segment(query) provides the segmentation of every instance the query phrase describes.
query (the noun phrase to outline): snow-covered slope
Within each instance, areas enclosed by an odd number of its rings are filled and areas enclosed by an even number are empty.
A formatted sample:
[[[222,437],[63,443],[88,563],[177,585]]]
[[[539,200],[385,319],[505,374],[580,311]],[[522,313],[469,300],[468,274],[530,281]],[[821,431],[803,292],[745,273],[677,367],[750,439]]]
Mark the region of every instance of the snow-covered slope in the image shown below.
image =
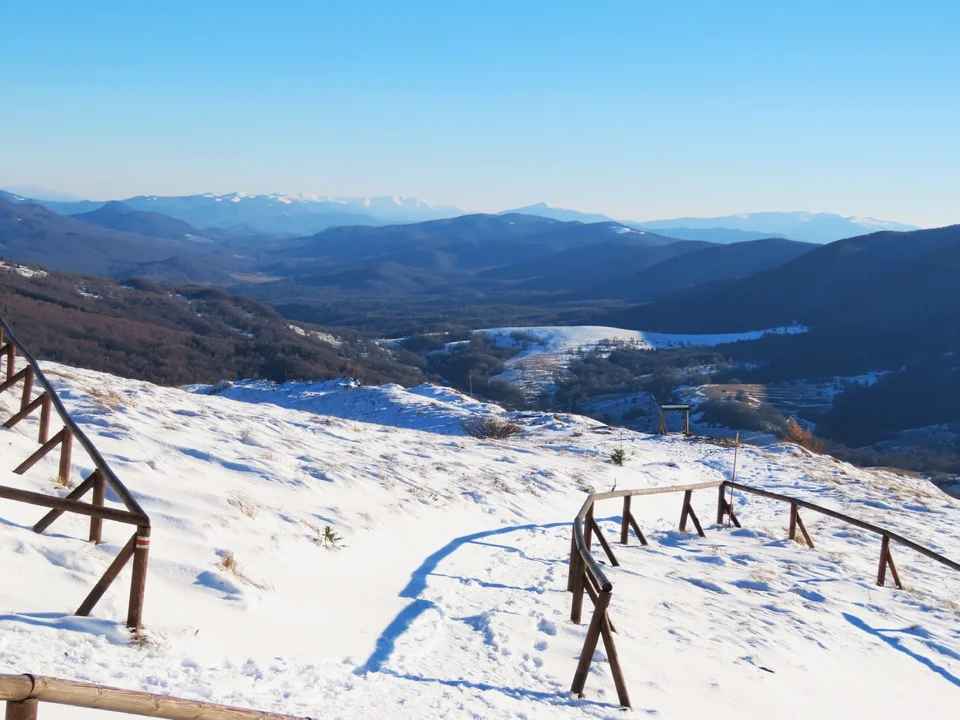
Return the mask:
[[[476,440],[458,432],[460,420],[501,411],[442,388],[359,388],[348,382],[270,386],[252,383],[186,392],[46,363],[74,415],[153,518],[153,536],[145,612],[146,642],[133,642],[122,626],[128,575],[121,576],[89,620],[69,616],[127,538],[128,529],[106,522],[104,547],[86,544],[86,522],[65,516],[42,537],[29,532],[38,508],[0,500],[0,671],[41,673],[325,718],[423,717],[620,717],[607,666],[595,662],[583,701],[567,694],[586,627],[570,625],[565,577],[571,520],[588,490],[719,480],[729,474],[732,452],[707,442],[637,435],[574,416],[518,415],[526,432],[510,442]],[[950,717],[960,696],[960,577],[921,557],[894,549],[906,591],[874,586],[878,540],[830,520],[804,517],[818,549],[786,543],[786,509],[757,498],[735,498],[744,531],[712,526],[714,491],[693,498],[708,538],[677,533],[680,497],[664,496],[633,504],[651,545],[617,550],[623,567],[611,569],[618,645],[637,712],[657,717]],[[922,480],[864,471],[790,447],[740,450],[739,480],[801,496],[883,524],[954,557],[960,554],[960,505]],[[47,458],[22,478],[8,471],[35,448],[35,420],[0,433],[2,483],[54,493],[55,457]],[[98,715],[45,705],[43,718],[94,718]],[[617,506],[600,505],[597,514],[612,539]],[[630,456],[622,469],[607,460],[618,445]],[[18,398],[7,392],[0,405],[10,413]],[[324,542],[326,527],[342,541]],[[223,568],[229,554],[239,571]]]
[[[542,327],[516,327],[483,329],[475,331],[497,337],[503,343],[516,343],[515,335],[539,339],[505,363],[506,369],[496,378],[513,383],[527,390],[539,392],[550,387],[572,359],[610,343],[629,343],[639,348],[658,349],[692,346],[712,346],[759,338],[768,333],[784,333],[791,334],[807,332],[803,325],[739,333],[717,334],[668,334],[600,326],[546,326]]]

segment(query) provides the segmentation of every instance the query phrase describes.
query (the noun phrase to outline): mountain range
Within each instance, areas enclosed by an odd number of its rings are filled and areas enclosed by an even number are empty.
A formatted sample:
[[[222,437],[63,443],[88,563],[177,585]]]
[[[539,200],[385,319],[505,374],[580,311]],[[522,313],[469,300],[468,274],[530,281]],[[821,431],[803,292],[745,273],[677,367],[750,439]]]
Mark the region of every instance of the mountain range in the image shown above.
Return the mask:
[[[177,196],[142,195],[119,200],[130,210],[161,213],[197,228],[215,228],[233,235],[309,235],[333,226],[356,225],[375,226],[450,218],[468,214],[464,209],[452,206],[435,206],[417,199],[395,196],[354,198],[311,195],[252,194],[236,193]],[[796,212],[765,212],[709,218],[682,218],[639,222],[623,220],[622,225],[680,239],[724,243],[779,237],[806,242],[823,243],[880,230],[910,231],[917,227],[900,223],[826,213]],[[498,214],[521,214],[587,224],[617,221],[607,215],[583,212],[544,202],[504,211]],[[110,203],[85,200],[33,199],[17,193],[0,191],[0,198],[15,203],[37,203],[64,215],[87,214]],[[60,197],[49,191],[41,191],[45,199]]]

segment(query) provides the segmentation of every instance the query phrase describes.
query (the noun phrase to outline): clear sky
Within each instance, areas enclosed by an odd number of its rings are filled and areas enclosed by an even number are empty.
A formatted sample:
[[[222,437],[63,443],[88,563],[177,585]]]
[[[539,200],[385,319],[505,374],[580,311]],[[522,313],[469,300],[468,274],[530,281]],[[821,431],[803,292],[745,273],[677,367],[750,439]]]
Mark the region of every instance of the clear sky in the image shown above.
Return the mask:
[[[960,8],[958,0],[778,1],[667,0],[595,1],[282,2],[0,1],[0,186],[41,186],[93,198],[231,191],[410,196],[484,212],[545,201],[633,220],[768,210],[813,210],[869,215],[927,226],[960,222]]]

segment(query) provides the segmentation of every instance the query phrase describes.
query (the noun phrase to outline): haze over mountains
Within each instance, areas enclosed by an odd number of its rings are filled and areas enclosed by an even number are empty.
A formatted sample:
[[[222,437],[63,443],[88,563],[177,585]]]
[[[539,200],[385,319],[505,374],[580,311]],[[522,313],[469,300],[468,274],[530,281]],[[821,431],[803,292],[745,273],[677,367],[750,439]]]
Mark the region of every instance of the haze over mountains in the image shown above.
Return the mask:
[[[450,206],[435,206],[417,199],[398,196],[353,198],[312,195],[256,194],[237,193],[178,196],[143,195],[119,200],[132,210],[161,213],[197,228],[221,228],[236,234],[267,234],[308,235],[333,226],[354,225],[381,225],[451,218],[467,214],[466,209]],[[917,227],[895,222],[826,213],[798,212],[764,212],[711,218],[684,218],[646,221],[620,220],[623,224],[636,229],[643,229],[679,239],[724,243],[778,237],[807,242],[823,243],[879,230],[909,231]],[[502,211],[498,214],[526,214],[569,222],[593,223],[618,221],[606,215],[563,208],[551,203],[540,203]],[[35,199],[18,193],[0,191],[0,198],[16,203],[36,202],[61,214],[72,215],[96,211],[108,201]],[[41,191],[45,198],[60,197],[55,193]]]

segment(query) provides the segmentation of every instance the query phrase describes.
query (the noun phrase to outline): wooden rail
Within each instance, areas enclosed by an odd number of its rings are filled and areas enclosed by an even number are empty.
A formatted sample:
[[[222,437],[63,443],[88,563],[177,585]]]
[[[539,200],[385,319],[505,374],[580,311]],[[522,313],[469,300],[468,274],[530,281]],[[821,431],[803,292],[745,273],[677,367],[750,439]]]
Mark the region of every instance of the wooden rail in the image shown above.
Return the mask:
[[[137,528],[128,545],[132,549],[128,555],[124,549],[80,606],[76,614],[87,616],[127,562],[133,558],[133,572],[126,624],[132,629],[141,628],[149,550],[150,519],[136,500],[111,469],[97,449],[67,411],[53,387],[34,358],[16,338],[9,325],[0,317],[0,358],[5,359],[5,379],[0,384],[0,394],[23,382],[19,411],[2,424],[11,429],[39,409],[38,443],[40,447],[12,471],[17,474],[24,474],[49,453],[59,447],[58,481],[66,487],[71,477],[73,447],[75,442],[88,456],[95,469],[67,496],[62,498],[0,485],[0,498],[50,508],[50,512],[34,525],[33,530],[41,534],[66,511],[90,517],[89,541],[96,543],[102,542],[102,524],[106,520],[133,525]],[[122,510],[105,506],[107,486],[111,489],[126,509]],[[62,429],[50,436],[51,409],[62,423]],[[81,498],[92,490],[94,495],[91,503],[81,502]],[[26,366],[17,371],[16,367],[18,356],[26,360]],[[32,398],[35,385],[39,385],[40,395]]]
[[[959,563],[885,528],[807,501],[730,481],[718,481],[687,485],[626,490],[592,494],[588,496],[573,522],[567,589],[572,592],[571,621],[578,624],[582,621],[583,597],[585,593],[591,600],[594,608],[570,691],[581,697],[597,645],[602,637],[621,706],[630,707],[630,699],[613,637],[616,631],[609,617],[609,607],[613,591],[613,584],[592,554],[592,540],[595,535],[611,566],[618,566],[619,562],[594,517],[594,507],[598,501],[623,498],[620,533],[620,543],[626,545],[629,540],[629,532],[632,528],[642,546],[648,544],[632,511],[632,497],[682,492],[684,496],[679,525],[681,532],[686,530],[688,520],[692,522],[699,536],[704,537],[705,533],[692,507],[692,493],[698,490],[716,488],[718,492],[717,524],[721,525],[726,517],[738,528],[741,524],[725,494],[728,488],[790,504],[789,539],[795,540],[798,527],[808,546],[813,548],[813,542],[799,515],[800,508],[819,513],[880,535],[882,539],[876,584],[883,587],[888,569],[897,588],[903,588],[890,548],[891,542],[896,542],[920,554],[960,572]]]
[[[40,703],[50,703],[173,720],[311,720],[309,718],[265,712],[93,684],[32,675],[0,675],[0,701],[6,701],[6,720],[37,720]]]

